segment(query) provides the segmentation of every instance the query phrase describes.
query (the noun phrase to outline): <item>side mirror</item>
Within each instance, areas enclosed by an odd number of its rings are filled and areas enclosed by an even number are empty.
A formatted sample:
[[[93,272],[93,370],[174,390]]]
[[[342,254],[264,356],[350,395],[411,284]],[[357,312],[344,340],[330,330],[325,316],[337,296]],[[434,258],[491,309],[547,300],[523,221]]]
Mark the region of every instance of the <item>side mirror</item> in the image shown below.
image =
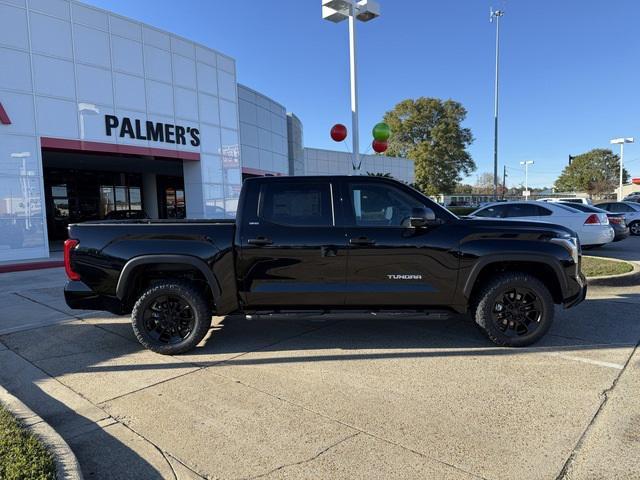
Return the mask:
[[[410,223],[411,227],[424,227],[431,223],[435,222],[436,218],[434,211],[430,208],[426,207],[413,207],[410,219]]]

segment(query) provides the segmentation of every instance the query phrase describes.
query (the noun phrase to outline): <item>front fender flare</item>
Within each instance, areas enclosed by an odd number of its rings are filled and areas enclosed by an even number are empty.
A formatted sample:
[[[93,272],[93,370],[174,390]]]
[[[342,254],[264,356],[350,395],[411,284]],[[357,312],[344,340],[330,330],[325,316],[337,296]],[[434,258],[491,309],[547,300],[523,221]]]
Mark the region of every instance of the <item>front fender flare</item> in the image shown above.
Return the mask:
[[[463,294],[465,298],[469,299],[476,281],[481,271],[487,266],[495,263],[518,262],[539,263],[548,266],[553,270],[561,288],[563,295],[567,290],[568,286],[566,277],[558,260],[552,256],[542,254],[524,253],[515,253],[511,254],[507,253],[505,254],[495,254],[484,256],[477,261],[473,266],[469,274],[463,287]]]

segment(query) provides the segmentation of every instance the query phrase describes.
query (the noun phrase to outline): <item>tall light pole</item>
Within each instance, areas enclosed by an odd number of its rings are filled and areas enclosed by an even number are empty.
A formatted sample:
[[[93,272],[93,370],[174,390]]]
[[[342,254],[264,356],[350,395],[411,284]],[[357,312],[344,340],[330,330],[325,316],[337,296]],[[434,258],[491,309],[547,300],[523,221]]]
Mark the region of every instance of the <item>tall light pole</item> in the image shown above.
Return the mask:
[[[356,20],[366,22],[377,18],[380,14],[380,7],[377,1],[370,0],[322,0],[322,11],[323,19],[336,23],[349,19],[350,80],[351,101],[352,123],[352,143],[353,155],[352,164],[354,172],[359,172],[361,165],[359,146],[358,92],[357,87],[357,69]]]
[[[496,26],[496,35],[495,58],[495,72],[494,95],[494,199],[497,199],[498,179],[498,121],[499,99],[499,31],[500,18],[504,15],[504,11],[500,10],[494,11],[491,7],[490,12],[490,21],[492,24],[495,18]]]
[[[622,201],[623,197],[623,177],[624,165],[623,167],[624,159],[624,144],[629,143],[634,143],[634,138],[630,137],[624,138],[611,139],[610,144],[620,144],[620,157],[619,180],[619,186],[617,198],[618,201]]]
[[[522,161],[521,160],[520,165],[524,165],[525,169],[525,190],[523,193],[525,197],[525,200],[528,200],[530,193],[528,189],[528,169],[529,165],[535,164],[534,163],[533,159],[528,161]]]

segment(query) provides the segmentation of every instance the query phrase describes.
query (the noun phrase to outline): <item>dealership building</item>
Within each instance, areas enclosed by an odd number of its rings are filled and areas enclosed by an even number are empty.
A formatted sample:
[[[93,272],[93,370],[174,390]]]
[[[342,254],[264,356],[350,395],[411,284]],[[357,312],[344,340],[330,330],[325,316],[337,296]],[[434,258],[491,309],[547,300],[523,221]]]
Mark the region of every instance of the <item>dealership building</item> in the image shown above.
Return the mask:
[[[0,249],[0,262],[45,258],[65,237],[68,223],[109,218],[230,218],[235,216],[242,180],[251,176],[286,175],[347,174],[352,170],[349,153],[303,147],[303,122],[277,101],[237,82],[235,59],[215,50],[161,30],[73,0],[0,0]],[[404,159],[365,154],[362,172],[387,173],[410,184],[415,176],[412,161]]]

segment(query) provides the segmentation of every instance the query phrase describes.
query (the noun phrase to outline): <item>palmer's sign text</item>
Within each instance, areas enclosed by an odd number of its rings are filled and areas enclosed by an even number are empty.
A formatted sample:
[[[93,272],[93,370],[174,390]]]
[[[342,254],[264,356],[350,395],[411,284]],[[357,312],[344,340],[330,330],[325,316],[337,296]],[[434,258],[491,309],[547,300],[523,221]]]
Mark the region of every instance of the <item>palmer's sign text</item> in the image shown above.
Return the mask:
[[[200,145],[200,133],[197,128],[187,127],[165,123],[148,121],[144,122],[138,119],[131,120],[130,118],[126,117],[119,118],[113,115],[105,115],[105,127],[107,136],[117,135],[122,138],[127,137],[133,139],[160,142],[172,144],[186,145],[188,141],[191,146],[196,147]]]

